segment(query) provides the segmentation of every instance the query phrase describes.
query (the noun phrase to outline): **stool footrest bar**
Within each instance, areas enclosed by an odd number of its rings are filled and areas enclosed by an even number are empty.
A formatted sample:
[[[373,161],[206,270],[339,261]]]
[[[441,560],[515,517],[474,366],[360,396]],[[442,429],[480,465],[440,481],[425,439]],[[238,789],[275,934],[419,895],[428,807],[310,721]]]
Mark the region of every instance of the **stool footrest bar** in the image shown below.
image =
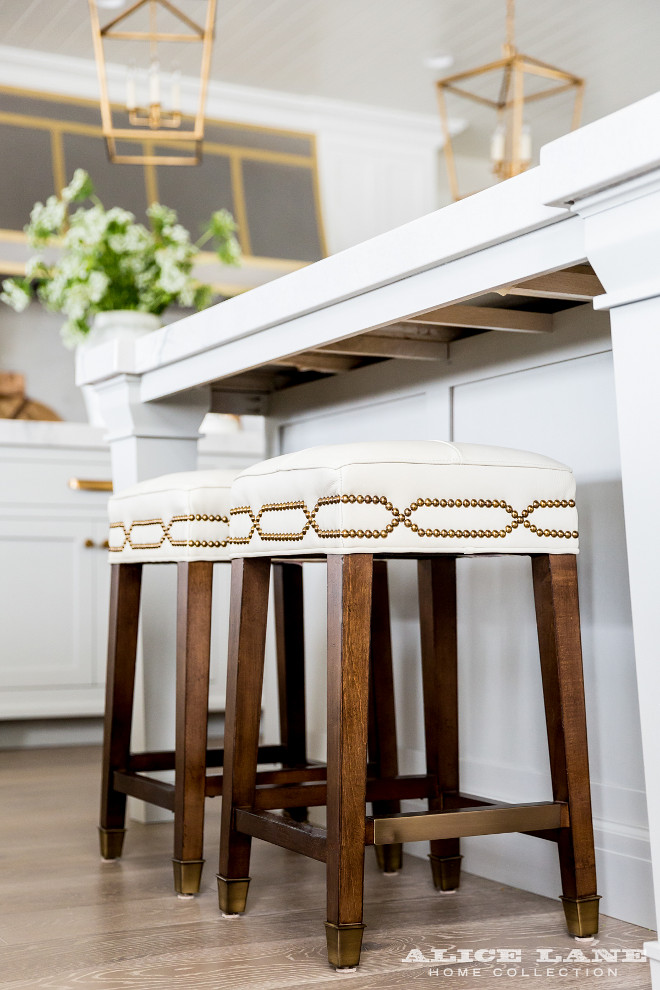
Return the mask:
[[[302,854],[322,862],[326,862],[326,834],[325,829],[305,823],[300,823],[266,811],[257,812],[240,809],[235,809],[235,826],[238,831]]]
[[[279,786],[261,786],[260,774],[257,774],[257,786],[253,808],[261,810],[300,807],[315,807],[324,806],[327,802],[327,789],[325,781],[325,769],[322,775],[317,776],[318,770],[313,773],[306,772],[308,779],[300,782],[295,781],[289,786],[281,786],[287,784],[286,777],[294,772],[288,771],[272,771],[274,777],[280,775]],[[427,798],[433,794],[435,785],[432,777],[424,775],[375,778],[367,781],[367,801],[379,801],[397,799]]]
[[[319,781],[324,782],[326,778],[326,767],[308,763],[304,768],[285,768],[278,770],[258,771],[256,778],[258,786],[277,785],[269,789],[282,795],[282,787],[313,781]],[[223,794],[223,776],[219,774],[206,776],[205,795],[212,798]],[[296,804],[284,799],[265,805],[272,808],[307,806],[306,798]]]
[[[497,800],[493,800],[465,793],[442,792],[442,805],[445,810],[456,810],[462,808],[496,806],[501,806],[502,802]]]
[[[485,807],[468,807],[455,810],[394,815],[386,818],[367,819],[367,844],[381,844],[455,838],[480,835],[553,829],[569,826],[567,805],[558,802],[544,803],[513,805],[493,805]]]
[[[173,784],[141,776],[130,771],[115,771],[113,778],[114,791],[131,796],[174,812],[175,793]]]
[[[128,763],[128,770],[133,772],[175,770],[175,751],[152,751],[131,754]],[[278,745],[260,746],[258,760],[259,764],[270,763],[279,763],[286,760],[286,746]],[[213,768],[223,767],[224,763],[224,749],[207,749],[206,754],[206,766]]]

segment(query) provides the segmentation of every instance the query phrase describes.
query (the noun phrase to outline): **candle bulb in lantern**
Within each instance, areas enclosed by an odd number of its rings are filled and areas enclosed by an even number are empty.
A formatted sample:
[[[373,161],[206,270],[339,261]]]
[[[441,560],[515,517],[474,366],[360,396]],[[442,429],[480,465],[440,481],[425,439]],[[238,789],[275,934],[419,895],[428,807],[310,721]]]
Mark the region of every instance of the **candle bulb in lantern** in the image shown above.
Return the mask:
[[[172,76],[171,102],[172,112],[175,113],[179,113],[181,109],[181,74],[178,68],[173,71]]]
[[[127,111],[131,112],[135,111],[137,106],[136,93],[135,68],[133,64],[128,68],[126,82],[126,107]]]
[[[504,129],[502,125],[498,125],[493,134],[491,141],[490,155],[493,163],[498,164],[504,160],[505,154],[505,146],[506,142]]]
[[[520,140],[520,158],[522,162],[530,162],[532,158],[532,141],[531,130],[529,126],[525,124],[522,128]]]
[[[160,92],[159,69],[159,63],[157,59],[153,59],[151,62],[149,72],[149,87],[150,103],[152,106],[160,104]]]

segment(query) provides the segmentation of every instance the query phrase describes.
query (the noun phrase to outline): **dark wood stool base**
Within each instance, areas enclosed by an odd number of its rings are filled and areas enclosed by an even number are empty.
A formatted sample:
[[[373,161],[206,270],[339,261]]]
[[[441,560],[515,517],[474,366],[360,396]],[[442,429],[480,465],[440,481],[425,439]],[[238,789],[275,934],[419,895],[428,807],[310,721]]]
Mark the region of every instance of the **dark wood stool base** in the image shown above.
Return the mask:
[[[173,887],[178,894],[189,895],[199,893],[203,863],[204,797],[222,795],[223,774],[207,774],[207,768],[223,767],[224,750],[207,750],[207,731],[213,568],[211,560],[177,563],[176,740],[175,750],[164,752],[131,753],[130,748],[141,585],[142,564],[124,563],[111,565],[111,590],[102,781],[102,797],[99,833],[101,857],[107,860],[121,857],[125,830],[126,798],[131,796],[174,813]],[[294,563],[273,564],[276,581],[277,662],[280,693],[281,744],[259,747],[258,758],[261,763],[278,763],[285,767],[307,766],[305,745],[304,664],[302,625],[302,567]],[[174,784],[147,775],[151,772],[175,770]],[[305,821],[308,809],[295,806],[291,815]],[[269,773],[277,780],[277,770]]]
[[[225,915],[231,916],[241,914],[245,911],[249,885],[251,877],[244,878],[228,879],[216,873],[219,909]]]
[[[460,876],[462,855],[443,857],[437,856],[433,854],[428,855],[431,865],[433,882],[435,889],[446,892],[456,890],[460,884]]]
[[[211,628],[212,562],[201,561],[177,564],[177,660],[176,749],[165,752],[130,753],[130,745],[142,564],[113,564],[112,569],[100,840],[102,858],[111,860],[122,856],[127,795],[166,809],[174,813],[174,890],[181,895],[199,893],[203,863],[204,797],[223,795],[224,774],[209,774],[206,769],[224,767],[225,751],[207,749],[207,718]],[[266,790],[264,808],[282,807],[291,823],[307,824],[308,810],[294,786],[305,781],[324,787],[325,767],[306,758],[302,565],[278,560],[272,564],[275,610],[280,732],[281,744],[257,747],[257,764],[280,764],[283,769],[257,773],[257,783]],[[373,779],[397,775],[397,761],[386,564],[379,561],[374,570],[379,619],[378,631],[373,634],[374,653],[370,710],[370,768]],[[400,845],[383,851],[382,870],[397,873],[401,865]],[[385,800],[375,804],[382,814],[399,811],[400,801]],[[147,775],[151,772],[175,770],[174,784]],[[326,803],[317,794],[309,797],[316,805]]]
[[[228,666],[226,758],[220,851],[221,908],[231,914],[245,909],[252,836],[327,863],[327,936],[329,964],[338,968],[353,967],[359,963],[362,935],[364,847],[370,844],[381,848],[381,864],[391,863],[401,842],[430,841],[433,880],[438,890],[456,890],[460,879],[461,837],[519,832],[557,844],[567,926],[571,934],[585,938],[598,930],[598,902],[590,793],[575,554],[531,554],[540,659],[551,769],[552,801],[510,804],[463,794],[459,790],[456,628],[456,560],[448,555],[420,558],[418,570],[427,773],[419,776],[399,776],[382,731],[371,747],[379,762],[379,777],[367,766],[368,736],[374,737],[374,722],[388,723],[390,702],[374,706],[377,632],[373,612],[378,596],[378,562],[369,554],[328,555],[328,649],[327,653],[328,761],[325,783],[302,777],[282,791],[289,805],[327,805],[327,829],[297,822],[271,811],[285,805],[264,793],[256,768],[266,622],[269,558],[239,558],[232,562],[231,629]],[[428,812],[401,813],[401,799],[427,798]],[[232,884],[239,886],[240,898],[229,893]],[[366,802],[372,803],[373,815],[366,815]]]
[[[327,921],[325,925],[326,930],[327,950],[329,963],[337,969],[354,968],[359,964],[363,933],[365,924],[334,924]]]

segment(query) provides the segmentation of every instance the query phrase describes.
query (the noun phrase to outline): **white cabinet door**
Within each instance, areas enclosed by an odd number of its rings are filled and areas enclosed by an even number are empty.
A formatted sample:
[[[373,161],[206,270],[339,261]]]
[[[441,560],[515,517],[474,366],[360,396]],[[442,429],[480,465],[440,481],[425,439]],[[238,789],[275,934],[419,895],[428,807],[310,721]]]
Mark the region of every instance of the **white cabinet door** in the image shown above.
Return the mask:
[[[0,669],[0,717],[45,716],[59,714],[96,714],[102,711],[102,691],[107,615],[107,576],[106,553],[99,547],[106,535],[102,523],[76,519],[65,517],[0,519],[0,626],[2,641]]]

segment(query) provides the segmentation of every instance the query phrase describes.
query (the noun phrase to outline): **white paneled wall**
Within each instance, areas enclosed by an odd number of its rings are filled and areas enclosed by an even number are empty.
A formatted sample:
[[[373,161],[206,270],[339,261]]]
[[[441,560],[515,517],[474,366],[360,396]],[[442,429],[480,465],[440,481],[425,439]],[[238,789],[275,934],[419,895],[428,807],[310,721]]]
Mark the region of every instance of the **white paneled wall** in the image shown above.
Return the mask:
[[[644,875],[650,877],[648,866],[638,855],[644,848],[646,814],[626,557],[611,353],[602,353],[461,385],[453,390],[454,438],[537,449],[570,463],[578,482],[581,546],[578,562],[594,811],[601,869],[600,890],[608,904],[615,882],[617,897],[627,890],[630,905],[616,910],[624,917],[650,921],[651,892],[644,893]],[[465,562],[460,579],[461,613],[460,634],[464,687],[461,720],[464,741],[463,785],[467,791],[511,799],[545,800],[548,796],[548,760],[534,636],[534,610],[527,560]],[[466,841],[466,867],[515,884],[518,875],[526,873],[539,843],[513,836]],[[555,850],[548,846],[536,866],[533,888],[545,893],[560,888]]]
[[[368,128],[361,134],[350,134],[323,130],[318,137],[319,174],[327,240],[329,253],[335,253],[437,209],[437,155],[434,148],[402,140],[396,133],[387,140],[370,135]]]
[[[557,315],[554,336],[512,341],[512,335],[493,334],[452,344],[446,363],[393,362],[345,375],[342,387],[317,385],[307,413],[306,386],[280,398],[279,442],[284,451],[315,444],[351,440],[420,437],[489,443],[540,451],[572,465],[578,482],[581,543],[579,566],[587,706],[600,893],[603,913],[653,928],[654,920],[641,748],[627,577],[613,379],[607,319],[585,306]],[[505,800],[546,800],[551,794],[529,560],[492,558],[459,561],[459,611],[461,772],[463,790]],[[423,737],[414,562],[403,561],[389,565],[401,772],[423,771]],[[524,836],[508,835],[464,840],[465,870],[554,897],[561,891],[555,845]],[[324,568],[306,565],[306,636],[310,670],[308,690],[314,757],[324,755]],[[413,851],[426,856],[427,848],[421,843]]]

